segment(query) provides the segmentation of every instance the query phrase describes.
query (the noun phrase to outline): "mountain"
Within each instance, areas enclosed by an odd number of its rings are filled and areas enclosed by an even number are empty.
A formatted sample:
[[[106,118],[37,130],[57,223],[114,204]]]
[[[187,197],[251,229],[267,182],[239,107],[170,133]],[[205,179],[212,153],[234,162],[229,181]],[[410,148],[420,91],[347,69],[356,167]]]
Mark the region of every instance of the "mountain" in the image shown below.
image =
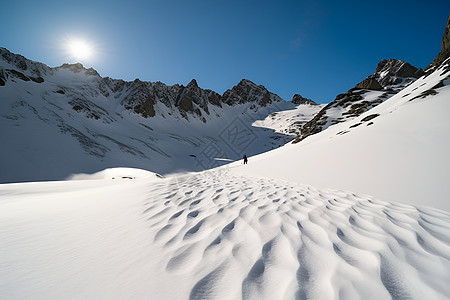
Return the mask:
[[[235,162],[206,171],[184,174],[170,174],[165,177],[138,169],[116,168],[93,174],[78,175],[67,181],[32,183],[0,184],[0,280],[5,288],[0,289],[1,298],[70,298],[246,299],[446,299],[450,294],[450,206],[447,198],[450,173],[450,73],[449,60],[427,76],[423,76],[381,104],[355,118],[335,125],[296,144],[288,144],[275,150],[251,157],[246,165]],[[267,118],[256,122],[268,122]]]
[[[312,100],[301,96],[302,95],[297,94],[296,93],[291,101],[291,102],[298,105],[304,104],[311,105],[318,105],[317,103]]]
[[[433,71],[438,67],[446,60],[450,57],[450,13],[447,21],[447,25],[446,25],[441,44],[441,49],[440,53],[438,53],[435,59],[426,69],[427,73],[429,73]]]
[[[4,146],[0,150],[0,182],[8,182],[64,179],[75,173],[90,173],[111,167],[123,166],[144,168],[163,174],[180,171],[197,171],[207,169],[241,158],[243,154],[252,155],[276,148],[295,138],[294,134],[252,126],[255,121],[264,119],[273,112],[296,108],[294,104],[286,102],[262,86],[245,79],[222,95],[210,90],[200,88],[194,79],[187,86],[179,85],[168,86],[160,82],[147,82],[137,79],[131,82],[101,76],[92,68],[86,69],[80,64],[67,64],[53,68],[0,48],[0,138]],[[307,113],[312,117],[315,111]]]
[[[325,112],[331,118],[357,103],[363,105],[362,111],[294,144],[290,143],[271,151],[249,157],[249,164],[234,162],[204,171],[162,175],[140,169],[111,168],[92,174],[76,174],[66,181],[0,184],[0,297],[7,299],[266,299],[448,299],[450,295],[450,211],[448,183],[450,175],[450,63],[449,57],[417,79],[401,72],[415,70],[398,60],[382,61],[376,73],[339,98],[348,98],[348,108],[343,103]],[[211,144],[235,149],[252,148],[258,142],[265,150],[277,131],[285,131],[294,120],[305,121],[307,115],[324,106],[277,102],[262,88],[246,81],[220,98],[200,89],[194,80],[187,87],[135,82],[112,81],[100,88],[101,79],[95,71],[74,64],[52,69],[40,64],[27,65],[27,70],[13,68],[9,63],[2,71],[0,134],[1,174],[27,172],[49,176],[47,170],[61,169],[74,170],[70,163],[80,163],[83,169],[90,167],[85,161],[130,162],[130,158],[137,157],[136,163],[150,166],[139,151],[157,167],[161,158],[140,150],[140,143],[154,150],[171,149],[171,159],[180,164],[186,160],[186,149],[202,149],[201,139],[209,132],[223,141]],[[222,158],[213,146],[203,153],[209,158]],[[366,105],[361,102],[375,100],[386,92],[383,102]],[[150,100],[152,88],[160,93],[156,101]],[[246,119],[249,113],[259,116]]]
[[[302,126],[300,130],[300,134],[294,142],[299,142],[309,136],[320,132],[332,125],[350,120],[373,108],[388,99],[416,80],[424,74],[423,69],[418,69],[406,62],[394,59],[382,60],[377,66],[374,74],[369,76],[346,93],[337,95],[335,100],[331,102],[326,106],[311,120]]]
[[[405,203],[415,205],[425,205],[450,210],[450,204],[443,195],[447,194],[450,175],[450,101],[450,59],[447,60],[433,72],[416,80],[399,92],[388,98],[375,107],[352,118],[336,124],[297,143],[288,145],[264,154],[249,158],[249,165],[236,170],[237,173],[291,181],[313,186],[352,191],[359,194],[368,194],[387,201]],[[374,99],[385,91],[369,91],[364,94],[371,94]]]
[[[81,63],[71,64],[65,64],[56,68],[51,68],[43,64],[29,60],[22,56],[10,52],[4,48],[0,48],[0,56],[2,60],[0,76],[0,85],[5,86],[8,82],[17,83],[17,79],[39,83],[45,83],[44,77],[52,83],[59,84],[60,89],[51,92],[62,94],[70,98],[79,98],[74,105],[80,101],[89,102],[89,97],[101,96],[107,98],[110,102],[115,101],[121,108],[140,115],[146,118],[153,117],[158,114],[164,115],[165,109],[161,107],[161,104],[170,109],[171,113],[180,115],[186,119],[198,118],[205,123],[210,115],[209,106],[221,108],[223,103],[231,105],[251,103],[263,108],[273,102],[283,102],[281,98],[270,92],[263,86],[259,86],[248,80],[243,80],[237,85],[222,95],[210,90],[202,90],[194,78],[186,87],[179,85],[167,86],[160,82],[153,83],[140,81],[139,79],[129,82],[108,78],[102,78],[93,68],[85,69]],[[90,115],[90,107],[82,107],[91,117],[95,118],[95,111]],[[68,81],[77,82],[78,86],[67,85]],[[81,110],[78,106],[73,110]],[[82,85],[82,91],[78,88]]]

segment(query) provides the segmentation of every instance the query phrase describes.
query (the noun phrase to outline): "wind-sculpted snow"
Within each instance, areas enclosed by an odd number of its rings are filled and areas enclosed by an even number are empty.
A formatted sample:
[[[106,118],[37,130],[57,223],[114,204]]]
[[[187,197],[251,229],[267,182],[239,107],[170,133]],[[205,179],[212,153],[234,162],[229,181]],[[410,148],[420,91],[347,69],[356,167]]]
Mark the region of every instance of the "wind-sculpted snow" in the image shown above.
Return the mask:
[[[62,298],[233,299],[441,299],[450,297],[450,213],[436,209],[390,203],[349,192],[315,188],[285,181],[233,175],[224,168],[211,171],[163,179],[111,180],[2,185],[0,193],[0,298]]]

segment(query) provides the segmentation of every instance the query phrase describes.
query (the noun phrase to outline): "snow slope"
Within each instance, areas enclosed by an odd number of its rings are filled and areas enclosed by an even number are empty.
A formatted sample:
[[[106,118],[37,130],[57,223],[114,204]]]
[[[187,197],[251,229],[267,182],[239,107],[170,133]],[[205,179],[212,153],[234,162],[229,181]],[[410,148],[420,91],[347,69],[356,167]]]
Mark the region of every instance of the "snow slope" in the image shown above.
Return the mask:
[[[91,180],[36,183],[0,184],[0,297],[4,299],[93,299],[241,299],[447,299],[450,295],[450,213],[436,209],[391,203],[349,192],[321,189],[280,180],[235,175],[236,167],[223,167],[210,171],[162,179],[151,177],[132,180]],[[130,170],[115,170],[114,175],[130,174]]]
[[[431,75],[419,79],[397,94],[371,110],[348,122],[337,124],[294,145],[288,145],[270,152],[249,158],[249,164],[237,170],[238,174],[250,174],[308,184],[319,187],[349,190],[361,194],[368,194],[387,201],[436,207],[450,211],[450,201],[448,201],[450,173],[450,90],[449,69],[444,65]]]
[[[51,68],[0,48],[0,142],[0,182],[14,182],[64,179],[75,173],[92,173],[111,167],[134,167],[165,174],[182,171],[201,171],[224,163],[213,158],[239,159],[243,154],[254,155],[278,147],[295,138],[294,133],[283,133],[279,130],[251,126],[253,122],[264,119],[273,112],[295,109],[296,105],[284,101],[274,94],[248,80],[244,80],[221,96],[212,91],[200,89],[194,79],[186,87],[178,85],[167,86],[159,82],[153,83],[136,80],[131,82],[101,77],[94,69],[85,69],[81,64],[67,65]],[[309,108],[304,113],[300,104],[296,109],[299,113],[311,118],[318,110]]]

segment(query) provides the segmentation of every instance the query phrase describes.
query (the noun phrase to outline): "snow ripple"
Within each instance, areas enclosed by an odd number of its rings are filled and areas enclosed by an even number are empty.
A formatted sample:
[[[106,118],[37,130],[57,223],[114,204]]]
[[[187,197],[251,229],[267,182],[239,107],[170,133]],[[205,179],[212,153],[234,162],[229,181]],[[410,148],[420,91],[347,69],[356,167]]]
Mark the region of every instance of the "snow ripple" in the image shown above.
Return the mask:
[[[429,208],[419,209],[408,205],[389,203],[368,197],[361,197],[349,192],[326,190],[279,181],[245,177],[230,176],[226,173],[208,172],[186,178],[181,186],[179,181],[169,184],[168,190],[175,191],[166,208],[157,197],[150,203],[156,207],[150,212],[144,207],[149,220],[158,217],[157,233],[154,242],[162,245],[168,261],[165,271],[195,274],[198,278],[190,293],[191,299],[230,298],[241,296],[246,299],[279,299],[290,298],[309,299],[358,298],[420,298],[431,295],[436,298],[444,298],[450,295],[450,289],[446,283],[450,279],[449,214]],[[158,218],[163,210],[165,217]]]
[[[350,192],[321,189],[278,180],[233,175],[224,169],[151,181],[143,179],[102,187],[97,183],[86,183],[88,187],[80,190],[79,183],[46,183],[26,186],[35,190],[42,184],[41,190],[23,192],[25,185],[4,186],[0,190],[0,296],[7,298],[58,298],[69,295],[73,298],[106,297],[110,298],[271,299],[388,299],[392,298],[443,299],[450,296],[450,213],[440,210],[385,202],[366,196],[356,195]],[[76,188],[69,194],[65,189],[77,184]],[[39,259],[30,259],[35,254]]]

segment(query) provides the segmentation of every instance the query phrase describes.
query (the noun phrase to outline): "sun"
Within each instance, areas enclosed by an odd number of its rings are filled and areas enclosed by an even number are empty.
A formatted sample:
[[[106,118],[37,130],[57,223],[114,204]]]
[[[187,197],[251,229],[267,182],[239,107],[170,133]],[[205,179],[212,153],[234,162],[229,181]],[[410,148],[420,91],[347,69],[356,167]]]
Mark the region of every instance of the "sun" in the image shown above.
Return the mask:
[[[85,60],[91,58],[92,54],[93,54],[92,47],[86,42],[82,40],[72,40],[70,41],[69,41],[67,46],[70,53],[74,58],[81,60]]]

